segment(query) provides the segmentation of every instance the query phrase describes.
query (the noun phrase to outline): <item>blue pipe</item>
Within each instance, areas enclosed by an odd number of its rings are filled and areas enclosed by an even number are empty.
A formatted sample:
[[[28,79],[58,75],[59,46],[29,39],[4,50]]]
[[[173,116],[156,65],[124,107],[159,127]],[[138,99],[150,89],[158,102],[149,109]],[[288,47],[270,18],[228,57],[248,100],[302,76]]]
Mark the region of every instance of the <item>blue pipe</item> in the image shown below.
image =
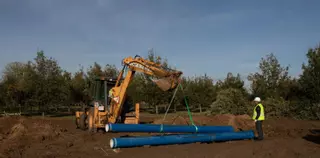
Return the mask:
[[[198,126],[178,125],[168,125],[148,124],[106,124],[105,128],[106,132],[151,132],[156,133],[160,132],[171,133],[215,133],[230,132],[234,132],[234,130],[232,126]]]
[[[110,147],[113,148],[120,148],[137,147],[147,145],[162,145],[183,144],[187,144],[199,142],[204,143],[208,143],[217,141],[221,141],[236,140],[250,139],[254,138],[254,134],[253,130],[248,130],[250,131],[232,132],[223,133],[211,134],[191,134],[175,135],[157,136],[153,136],[145,137],[147,136],[139,137],[128,137],[112,138],[110,141]]]

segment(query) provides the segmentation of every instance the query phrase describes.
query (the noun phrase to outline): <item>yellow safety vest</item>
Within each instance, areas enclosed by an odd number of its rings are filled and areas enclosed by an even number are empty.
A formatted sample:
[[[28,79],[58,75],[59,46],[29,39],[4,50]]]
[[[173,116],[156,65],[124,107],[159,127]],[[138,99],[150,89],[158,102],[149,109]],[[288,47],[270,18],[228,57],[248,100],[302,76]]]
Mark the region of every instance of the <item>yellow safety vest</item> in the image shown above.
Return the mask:
[[[107,95],[111,98],[113,94],[112,95],[113,92],[111,88],[109,91],[109,95]]]
[[[265,120],[264,109],[263,105],[260,103],[256,106],[255,107],[253,113],[253,117],[252,118],[254,121],[257,115],[256,109],[259,105],[260,109],[260,115],[258,119],[256,120]]]

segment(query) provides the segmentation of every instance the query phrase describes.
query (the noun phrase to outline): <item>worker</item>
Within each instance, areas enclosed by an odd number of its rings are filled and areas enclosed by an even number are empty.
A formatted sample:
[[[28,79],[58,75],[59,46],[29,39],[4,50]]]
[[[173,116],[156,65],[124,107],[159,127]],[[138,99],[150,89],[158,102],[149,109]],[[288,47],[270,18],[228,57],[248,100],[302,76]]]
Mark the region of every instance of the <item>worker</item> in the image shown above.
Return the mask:
[[[113,92],[111,88],[109,91],[108,97],[111,98],[112,98],[113,94]]]
[[[108,93],[108,103],[110,106],[111,101],[113,98],[113,90],[111,88]]]
[[[258,134],[258,138],[257,136],[256,140],[263,140],[263,133],[262,124],[265,119],[264,110],[264,108],[262,104],[261,103],[261,99],[259,97],[255,97],[254,100],[254,102],[256,106],[254,107],[253,116],[252,118],[255,122],[256,129]]]

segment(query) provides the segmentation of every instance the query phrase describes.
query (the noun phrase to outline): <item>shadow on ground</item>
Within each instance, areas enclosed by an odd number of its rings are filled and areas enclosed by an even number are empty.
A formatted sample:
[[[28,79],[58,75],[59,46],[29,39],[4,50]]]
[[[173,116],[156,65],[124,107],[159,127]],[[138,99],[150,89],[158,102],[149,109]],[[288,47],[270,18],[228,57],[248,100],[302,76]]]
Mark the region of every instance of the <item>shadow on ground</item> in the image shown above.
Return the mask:
[[[320,129],[316,129],[314,130],[310,130],[310,133],[312,134],[309,134],[303,137],[303,139],[304,139],[311,142],[318,144],[320,144]]]

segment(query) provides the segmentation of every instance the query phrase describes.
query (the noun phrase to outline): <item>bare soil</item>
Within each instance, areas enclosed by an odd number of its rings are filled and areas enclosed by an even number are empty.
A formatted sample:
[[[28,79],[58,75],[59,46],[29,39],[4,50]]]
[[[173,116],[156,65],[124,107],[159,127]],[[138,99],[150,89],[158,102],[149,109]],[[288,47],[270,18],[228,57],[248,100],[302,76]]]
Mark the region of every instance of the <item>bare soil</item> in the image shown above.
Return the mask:
[[[109,140],[112,138],[127,135],[140,135],[136,133],[103,133],[105,132],[91,133],[75,128],[75,124],[73,119],[68,118],[12,117],[0,117],[0,158],[15,157],[13,158],[26,157],[46,157],[50,158],[65,157],[71,158],[72,157],[119,157],[128,158],[132,157],[147,158],[160,158],[181,157],[185,158],[190,157],[242,157],[246,158],[253,157],[320,157],[320,135],[314,131],[320,130],[320,121],[302,121],[283,118],[270,120],[265,121],[263,125],[265,137],[265,140],[256,142],[251,140],[231,141],[227,142],[206,144],[195,143],[195,144],[140,147],[115,150],[109,148]],[[237,131],[241,130],[254,129],[254,122],[246,115],[237,116],[231,115],[219,115],[215,116],[194,116],[193,119],[197,125],[232,125]],[[176,116],[170,116],[165,120],[164,124],[190,124],[188,117]],[[150,115],[142,115],[142,121],[156,124],[163,123],[161,118]]]

